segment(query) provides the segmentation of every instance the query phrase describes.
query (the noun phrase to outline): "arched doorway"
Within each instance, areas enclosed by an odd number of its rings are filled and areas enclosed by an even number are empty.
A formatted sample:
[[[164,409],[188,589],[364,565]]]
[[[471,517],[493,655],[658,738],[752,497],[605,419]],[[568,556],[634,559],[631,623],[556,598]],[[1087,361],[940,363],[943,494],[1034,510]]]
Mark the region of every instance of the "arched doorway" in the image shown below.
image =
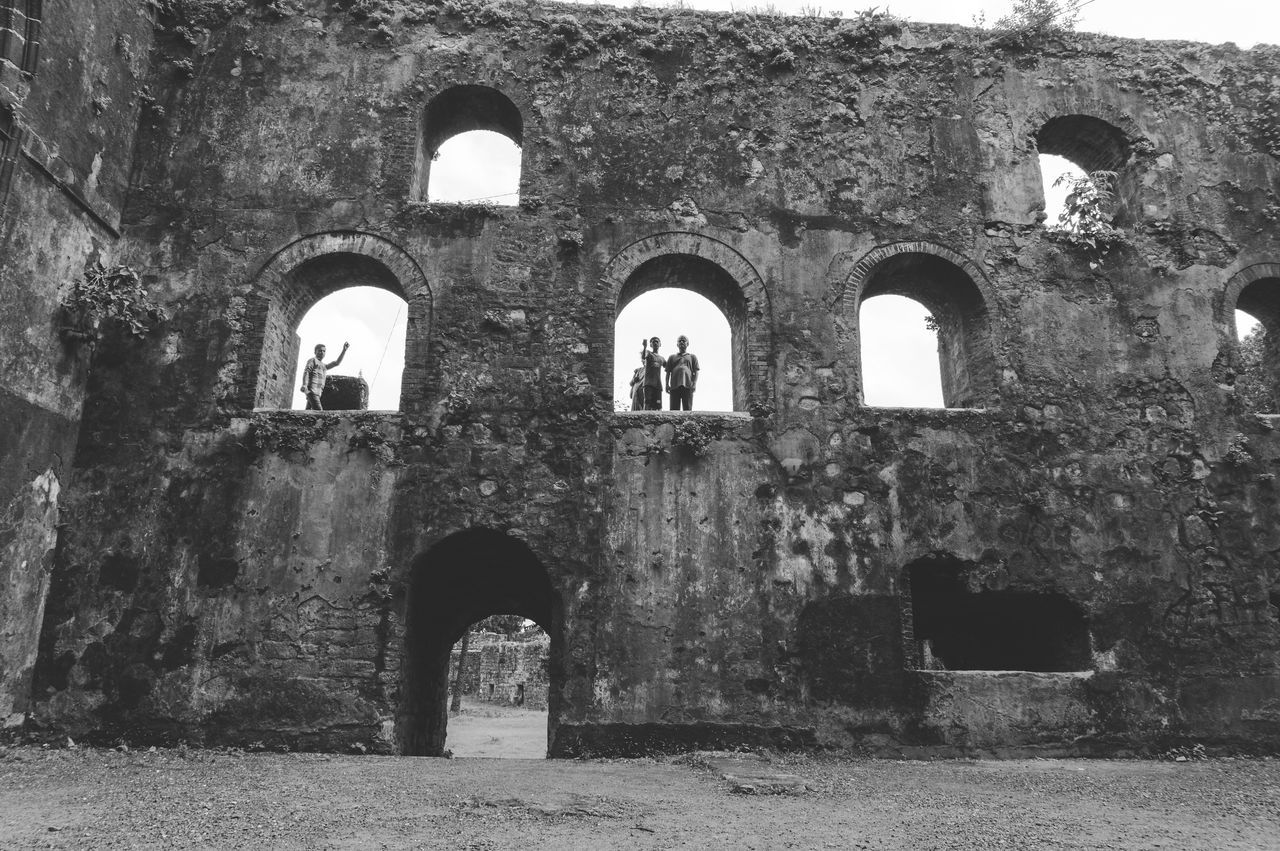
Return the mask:
[[[474,622],[495,614],[518,615],[540,624],[551,637],[548,700],[549,737],[556,720],[559,696],[562,620],[561,604],[545,568],[524,542],[493,529],[471,529],[451,534],[414,559],[410,572],[405,617],[405,638],[400,705],[397,718],[397,739],[401,754],[439,756],[444,752],[448,718],[450,650]]]

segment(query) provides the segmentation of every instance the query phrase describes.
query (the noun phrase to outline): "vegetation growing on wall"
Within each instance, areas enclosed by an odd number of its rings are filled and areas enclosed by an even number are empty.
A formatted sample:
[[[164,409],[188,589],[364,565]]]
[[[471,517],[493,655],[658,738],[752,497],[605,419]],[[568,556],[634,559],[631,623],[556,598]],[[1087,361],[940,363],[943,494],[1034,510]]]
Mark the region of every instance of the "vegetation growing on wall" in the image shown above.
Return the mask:
[[[1236,394],[1244,411],[1251,412],[1272,412],[1278,410],[1271,382],[1264,367],[1265,342],[1266,328],[1260,323],[1239,342],[1239,355],[1240,369],[1234,385]]]
[[[67,338],[94,339],[102,321],[116,321],[134,337],[143,337],[157,324],[165,319],[165,313],[150,297],[137,271],[126,265],[106,266],[96,260],[86,268],[82,277],[73,283],[71,290],[62,302],[65,322],[63,333]]]
[[[1117,172],[1100,170],[1079,177],[1063,174],[1054,181],[1054,187],[1067,186],[1068,192],[1057,221],[1049,229],[1062,233],[1071,243],[1082,245],[1099,254],[1124,241],[1124,233],[1113,224],[1113,216],[1109,211],[1114,203]]]
[[[991,28],[995,44],[1015,48],[1026,48],[1050,38],[1062,36],[1074,31],[1084,0],[1014,0],[1010,11],[996,20]],[[985,15],[975,16],[975,25],[985,27]]]

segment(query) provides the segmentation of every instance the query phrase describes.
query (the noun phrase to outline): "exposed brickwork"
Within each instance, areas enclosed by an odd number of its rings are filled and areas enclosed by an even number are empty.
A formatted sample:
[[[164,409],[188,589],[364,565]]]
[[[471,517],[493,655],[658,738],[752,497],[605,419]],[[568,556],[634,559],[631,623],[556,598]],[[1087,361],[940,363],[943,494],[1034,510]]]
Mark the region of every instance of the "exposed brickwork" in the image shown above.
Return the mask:
[[[1280,172],[1266,117],[1280,73],[1278,52],[1080,37],[1011,53],[964,30],[865,16],[843,20],[495,3],[302,3],[192,6],[162,26],[148,81],[158,110],[105,109],[99,94],[129,105],[138,48],[139,1],[100,13],[97,28],[45,26],[40,70],[15,117],[28,134],[6,217],[5,252],[25,259],[3,282],[9,391],[58,412],[82,437],[52,520],[48,449],[30,436],[4,447],[31,476],[13,487],[27,518],[24,602],[52,568],[37,676],[13,707],[74,736],[438,753],[444,742],[449,648],[475,620],[514,611],[547,628],[551,754],[632,753],[713,745],[864,748],[883,753],[1128,752],[1193,741],[1254,751],[1280,748],[1280,618],[1274,421],[1243,411],[1232,382],[1231,310],[1280,263],[1275,220]],[[734,326],[735,413],[611,413],[613,321],[626,300],[665,281],[713,296]],[[1025,672],[926,671],[903,570],[923,559],[942,560],[1003,601],[1048,594],[1062,603],[1077,651],[1088,629],[1089,670]],[[410,315],[402,412],[323,414],[272,410],[289,388],[297,317],[323,293],[359,280],[405,296]],[[425,112],[435,96],[459,86],[490,86],[521,114],[521,205],[498,209],[420,203]],[[865,295],[911,290],[931,302],[943,327],[942,364],[954,410],[884,410],[862,404],[858,304]],[[57,292],[95,250],[95,240],[140,268],[170,319],[145,341],[105,340],[89,365],[67,360],[53,326]],[[1043,228],[1040,147],[1119,169],[1119,245],[1097,250]],[[82,65],[48,60],[71,42]]]

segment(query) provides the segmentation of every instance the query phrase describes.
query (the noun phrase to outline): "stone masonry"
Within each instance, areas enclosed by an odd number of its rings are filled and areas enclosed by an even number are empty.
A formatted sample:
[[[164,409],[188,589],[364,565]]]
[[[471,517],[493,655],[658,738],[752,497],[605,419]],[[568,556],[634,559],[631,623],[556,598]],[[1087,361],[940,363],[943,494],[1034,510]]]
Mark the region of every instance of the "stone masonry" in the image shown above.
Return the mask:
[[[36,59],[0,57],[0,532],[0,722],[102,742],[240,744],[432,754],[444,748],[450,647],[474,621],[517,613],[546,628],[550,755],[633,754],[701,747],[830,747],[888,754],[1142,753],[1188,743],[1241,752],[1280,750],[1280,412],[1247,410],[1235,393],[1237,306],[1280,334],[1280,50],[1075,36],[1011,48],[974,29],[903,22],[878,12],[838,20],[457,0],[100,0],[42,4]],[[660,286],[688,287],[721,307],[733,331],[733,412],[613,412],[613,321],[630,299]],[[384,287],[407,300],[409,323],[401,411],[289,412],[299,319],[321,296],[355,284]],[[946,409],[875,409],[862,402],[859,304],[886,292],[915,297],[937,321]],[[443,206],[423,200],[436,146],[456,132],[491,128],[521,144],[519,206]],[[91,260],[135,267],[168,317],[141,340],[108,328],[95,344],[60,337],[59,301]],[[1040,152],[1117,173],[1116,238],[1092,247],[1043,226]]]

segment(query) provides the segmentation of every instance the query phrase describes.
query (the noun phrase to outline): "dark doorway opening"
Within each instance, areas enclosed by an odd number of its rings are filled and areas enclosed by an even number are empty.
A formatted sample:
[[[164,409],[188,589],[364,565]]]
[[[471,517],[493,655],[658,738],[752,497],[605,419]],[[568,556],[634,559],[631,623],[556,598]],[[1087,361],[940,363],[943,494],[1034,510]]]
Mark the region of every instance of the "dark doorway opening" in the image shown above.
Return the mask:
[[[474,623],[492,615],[517,615],[540,625],[550,637],[548,668],[548,743],[554,731],[559,696],[562,608],[545,568],[524,542],[495,530],[472,529],[450,535],[416,558],[410,572],[405,625],[405,639],[400,706],[397,719],[397,739],[403,755],[443,756],[448,726],[450,657],[452,648]]]
[[[1087,623],[1081,608],[1061,593],[994,589],[983,583],[970,564],[953,559],[931,559],[911,565],[906,572],[916,664],[920,667],[953,670],[1008,670],[1046,672],[1084,671],[1090,669],[1091,653]]]

